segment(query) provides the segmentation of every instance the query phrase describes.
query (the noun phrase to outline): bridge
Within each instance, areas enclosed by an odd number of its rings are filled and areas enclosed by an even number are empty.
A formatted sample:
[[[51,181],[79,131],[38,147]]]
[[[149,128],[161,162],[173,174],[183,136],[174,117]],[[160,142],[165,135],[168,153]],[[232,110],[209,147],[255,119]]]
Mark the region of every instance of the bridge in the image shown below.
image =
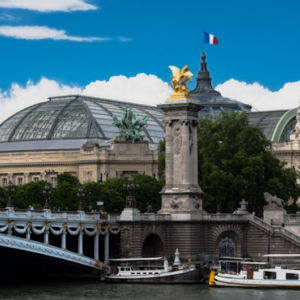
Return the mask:
[[[97,276],[103,272],[107,271],[109,259],[110,255],[114,256],[118,256],[118,240],[120,230],[117,223],[117,216],[107,215],[107,219],[103,219],[99,213],[85,213],[84,211],[72,212],[53,212],[49,209],[39,210],[15,210],[11,207],[0,210],[0,254],[8,259],[1,268],[0,275],[13,271],[20,274],[23,273],[22,268],[28,272],[39,274],[42,272],[56,276],[58,270],[61,276]],[[110,244],[114,245],[110,250]],[[25,267],[20,268],[20,264]]]

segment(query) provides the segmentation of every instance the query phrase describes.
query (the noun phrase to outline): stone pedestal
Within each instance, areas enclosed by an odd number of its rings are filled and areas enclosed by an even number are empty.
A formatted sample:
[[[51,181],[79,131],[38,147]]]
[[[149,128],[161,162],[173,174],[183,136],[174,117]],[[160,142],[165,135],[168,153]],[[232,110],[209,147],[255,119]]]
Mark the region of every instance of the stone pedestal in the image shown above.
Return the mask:
[[[122,212],[120,217],[120,221],[139,221],[140,219],[140,211],[136,208],[125,208]]]
[[[165,112],[165,118],[164,122],[166,126],[166,167],[165,171],[166,179],[166,184],[161,192],[162,200],[162,207],[158,214],[180,214],[180,219],[199,219],[199,215],[202,215],[202,202],[201,198],[203,193],[198,184],[198,161],[197,138],[198,112],[204,107],[198,102],[188,98],[176,99],[174,97],[167,100],[165,104],[157,106]]]
[[[274,225],[278,226],[282,226],[282,225],[284,222],[284,215],[287,214],[286,210],[283,208],[279,208],[268,205],[264,207],[264,221],[268,223],[269,224],[271,224],[271,218],[274,222]]]

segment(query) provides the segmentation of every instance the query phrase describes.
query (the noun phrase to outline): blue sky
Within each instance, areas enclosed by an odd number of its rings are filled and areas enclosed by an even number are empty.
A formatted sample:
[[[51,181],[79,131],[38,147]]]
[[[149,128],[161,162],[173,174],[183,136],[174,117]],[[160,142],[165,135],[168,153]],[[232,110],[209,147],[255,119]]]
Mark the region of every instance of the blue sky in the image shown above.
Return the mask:
[[[50,7],[46,5],[54,0],[36,0],[36,7],[33,0],[0,0],[0,38],[1,48],[0,63],[1,67],[0,86],[1,92],[8,91],[14,82],[24,87],[30,79],[34,84],[45,78],[69,86],[84,87],[97,80],[108,80],[113,76],[123,75],[127,77],[134,77],[139,73],[154,74],[164,82],[170,82],[171,73],[167,66],[174,65],[182,68],[185,64],[189,65],[192,73],[198,74],[201,51],[205,50],[208,57],[209,69],[213,77],[213,86],[221,85],[231,79],[251,85],[255,82],[272,93],[278,91],[287,83],[298,82],[300,66],[299,54],[300,34],[300,1],[256,0],[247,1],[235,0],[188,1],[168,0],[159,1],[129,0],[57,0],[67,4]],[[203,31],[214,34],[219,39],[219,45],[203,45]],[[73,41],[74,37],[78,39],[83,41]],[[195,87],[195,80],[190,86]],[[45,39],[49,34],[52,38]]]

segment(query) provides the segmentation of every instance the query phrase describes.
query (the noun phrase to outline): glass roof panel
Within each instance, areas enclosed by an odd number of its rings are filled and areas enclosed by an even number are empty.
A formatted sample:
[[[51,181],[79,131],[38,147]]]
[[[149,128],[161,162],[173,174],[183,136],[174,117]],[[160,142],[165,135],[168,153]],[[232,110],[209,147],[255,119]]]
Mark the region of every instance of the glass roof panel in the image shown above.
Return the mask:
[[[52,138],[56,139],[61,138],[82,138],[86,137],[87,130],[90,118],[88,113],[84,107],[80,102],[81,101],[76,100],[64,110],[55,126],[52,136]]]
[[[52,125],[60,111],[65,105],[67,101],[50,101],[38,107],[33,111],[25,118],[17,129],[12,138],[12,141],[25,140],[46,139],[52,127]]]

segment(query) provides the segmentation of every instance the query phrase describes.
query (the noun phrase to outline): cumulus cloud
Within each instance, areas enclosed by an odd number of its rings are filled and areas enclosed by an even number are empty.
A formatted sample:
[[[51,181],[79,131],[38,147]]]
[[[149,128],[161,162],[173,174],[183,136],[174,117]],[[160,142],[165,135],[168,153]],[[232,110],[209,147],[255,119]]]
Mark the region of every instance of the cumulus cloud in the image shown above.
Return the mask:
[[[92,4],[86,3],[89,1],[83,0],[0,0],[0,7],[7,8],[14,8],[23,9],[34,10],[42,12],[63,11],[67,12],[80,10],[81,11],[94,10],[98,8]]]
[[[0,91],[0,123],[15,113],[31,105],[41,102],[46,101],[49,96],[67,95],[74,94],[82,94],[101,98],[102,97],[123,101],[127,101],[135,103],[150,105],[156,105],[165,101],[165,99],[169,97],[172,92],[172,90],[170,86],[154,75],[138,74],[137,76],[129,78],[122,76],[116,76],[112,77],[107,81],[99,81],[93,82],[85,87],[71,86],[62,85],[55,81],[43,78],[36,84],[29,80],[25,86],[17,84],[12,84],[11,88],[7,91]]]
[[[252,105],[254,111],[257,110],[261,111],[270,110],[291,109],[299,106],[300,86],[300,81],[296,82],[291,82],[287,83],[279,90],[273,92],[258,83],[249,84],[245,82],[240,82],[234,79],[230,79],[224,83],[217,86],[216,89],[224,96]]]
[[[94,37],[85,37],[73,36],[67,35],[64,30],[58,30],[46,27],[47,26],[0,26],[0,35],[8,37],[11,37],[19,39],[34,40],[46,39],[61,40],[66,40],[80,42],[92,42],[96,41],[100,42],[109,41],[112,39],[110,38]]]
[[[12,84],[10,89],[6,91],[0,91],[0,123],[15,113],[33,104],[45,101],[51,96],[78,94],[142,104],[155,106],[165,101],[172,93],[172,88],[156,76],[141,73],[134,77],[118,76],[113,76],[107,81],[98,81],[92,82],[84,87],[63,85],[53,80],[42,78],[37,84],[29,80],[25,86],[17,84]],[[278,91],[273,92],[257,83],[249,84],[232,79],[216,87],[223,95],[240,101],[252,105],[260,111],[265,110],[291,109],[299,106],[299,90],[300,82],[287,83]]]

